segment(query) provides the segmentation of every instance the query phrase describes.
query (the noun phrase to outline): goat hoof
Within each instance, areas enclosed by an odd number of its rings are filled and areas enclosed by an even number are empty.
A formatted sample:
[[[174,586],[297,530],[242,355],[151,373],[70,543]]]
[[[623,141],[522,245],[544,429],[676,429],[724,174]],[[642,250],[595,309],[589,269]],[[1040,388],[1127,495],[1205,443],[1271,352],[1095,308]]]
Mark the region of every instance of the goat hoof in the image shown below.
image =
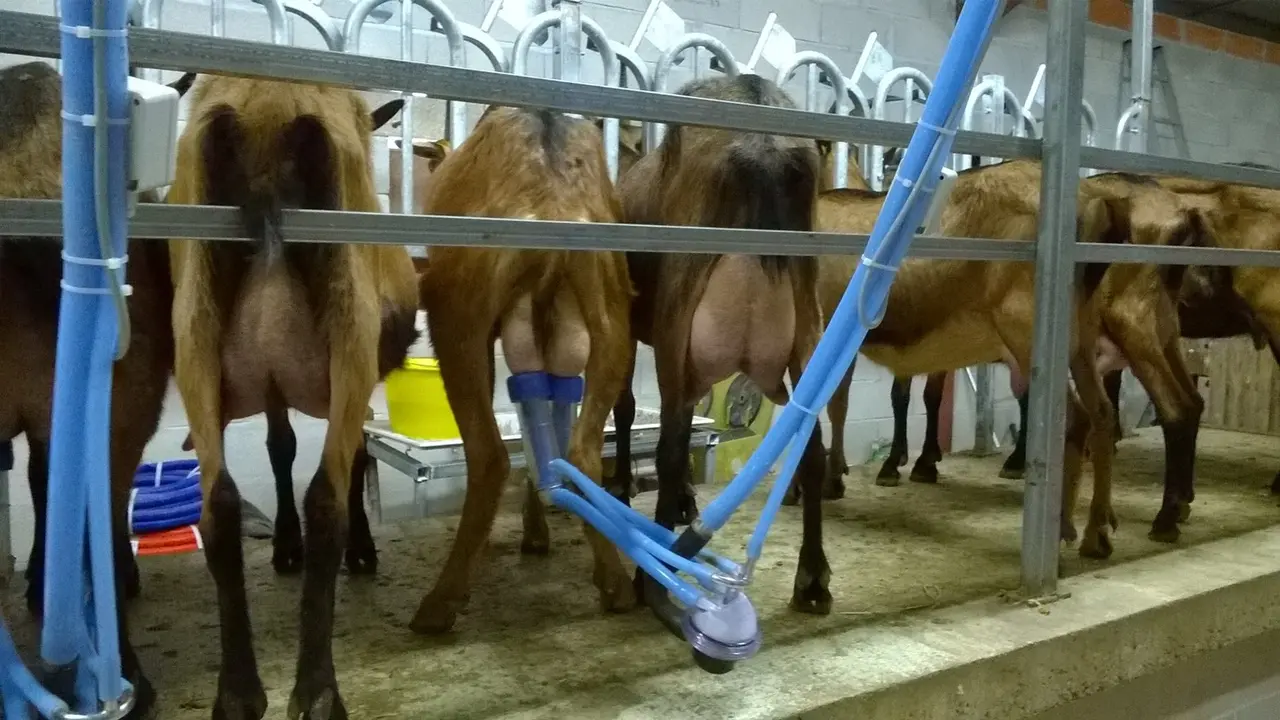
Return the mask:
[[[999,478],[1012,480],[1021,479],[1025,476],[1025,458],[1015,454],[1008,457],[998,474]]]
[[[276,544],[273,550],[272,565],[278,575],[296,575],[302,571],[304,558],[304,548],[300,539],[296,544],[281,542]]]
[[[691,492],[682,499],[681,506],[677,522],[678,525],[689,525],[697,518],[699,513],[696,502]]]
[[[1280,473],[1277,473],[1276,477],[1273,480],[1270,490],[1273,495],[1280,495]]]
[[[637,595],[635,578],[623,572],[615,572],[607,571],[597,567],[594,573],[593,581],[599,592],[601,606],[604,611],[614,613],[620,613],[629,611],[635,607]]]
[[[423,598],[417,611],[409,626],[412,631],[419,634],[439,634],[447,632],[452,629],[456,621],[458,613],[465,604],[465,600],[451,600],[431,593]]]
[[[913,469],[909,477],[909,481],[925,484],[937,484],[939,476],[936,465],[926,465],[922,466],[917,464]]]
[[[549,554],[549,538],[545,537],[531,537],[527,535],[522,540],[520,548],[521,553],[525,555],[544,556]]]
[[[1178,502],[1178,522],[1182,523],[1187,521],[1191,514],[1191,507],[1189,502],[1183,501]]]
[[[142,720],[150,715],[155,705],[156,697],[155,691],[149,680],[143,674],[134,678],[130,678],[130,682],[133,687],[135,701],[132,709],[124,716],[124,720]]]
[[[790,609],[797,612],[814,615],[829,615],[832,607],[832,597],[827,587],[824,579],[828,574],[823,574],[813,578],[803,570],[798,570],[792,597],[789,604]]]
[[[1065,519],[1060,522],[1060,537],[1062,541],[1069,543],[1074,543],[1078,537],[1077,531],[1073,523]]]
[[[840,477],[831,477],[829,476],[823,484],[823,490],[822,495],[823,499],[832,500],[838,500],[845,497],[846,489],[843,479]]]
[[[227,689],[225,681],[220,681],[218,695],[212,711],[212,720],[261,720],[265,715],[268,704],[266,695],[259,680],[255,678],[250,687],[243,688],[238,691]]]
[[[1113,547],[1109,536],[1099,528],[1097,529],[1087,529],[1079,549],[1079,553],[1081,557],[1096,559],[1107,559],[1112,555]]]
[[[372,543],[366,544],[361,543],[348,546],[345,553],[345,563],[351,575],[373,575],[377,573],[378,561],[376,548]]]
[[[1164,527],[1154,523],[1148,534],[1148,538],[1155,542],[1170,544],[1176,543],[1180,537],[1180,530],[1175,523],[1168,527]]]
[[[875,485],[882,487],[897,487],[900,483],[900,473],[895,469],[882,469],[875,479]]]
[[[336,686],[336,679],[331,677],[327,680],[304,683],[300,681],[291,695],[286,716],[291,720],[348,720],[348,714]],[[306,685],[318,685],[313,688]]]

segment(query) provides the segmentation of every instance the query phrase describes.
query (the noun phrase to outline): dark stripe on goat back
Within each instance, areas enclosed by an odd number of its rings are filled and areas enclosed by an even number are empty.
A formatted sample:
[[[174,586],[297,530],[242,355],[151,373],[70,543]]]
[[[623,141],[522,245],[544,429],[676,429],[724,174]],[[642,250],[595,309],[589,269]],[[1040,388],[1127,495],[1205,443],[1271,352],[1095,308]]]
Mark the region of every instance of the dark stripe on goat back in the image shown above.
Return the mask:
[[[761,151],[752,151],[736,145],[727,154],[718,179],[710,180],[709,185],[716,193],[710,200],[701,225],[713,227],[811,232],[813,228],[813,217],[817,185],[814,152],[808,147],[768,148]],[[760,263],[770,279],[781,276],[791,258],[787,256],[761,255]]]
[[[559,113],[544,109],[540,109],[536,113],[535,118],[541,125],[540,139],[542,148],[550,160],[561,157],[569,139],[569,118]]]
[[[57,119],[61,101],[61,77],[49,64],[39,61],[35,61],[13,66],[0,70],[0,151],[6,150],[19,142],[41,123]]]
[[[329,210],[338,209],[340,195],[334,149],[321,119],[312,115],[303,115],[286,124],[269,142],[274,151],[259,159],[268,163],[266,167],[248,167],[249,133],[258,130],[246,127],[230,105],[219,104],[206,113],[202,149],[204,171],[205,203],[238,207],[247,237],[260,241],[271,260],[279,257],[284,240],[282,230],[283,208]]]
[[[699,97],[774,107],[794,108],[796,103],[776,84],[758,75],[745,73],[734,76],[713,76],[688,82],[678,90],[676,94],[694,97]]]

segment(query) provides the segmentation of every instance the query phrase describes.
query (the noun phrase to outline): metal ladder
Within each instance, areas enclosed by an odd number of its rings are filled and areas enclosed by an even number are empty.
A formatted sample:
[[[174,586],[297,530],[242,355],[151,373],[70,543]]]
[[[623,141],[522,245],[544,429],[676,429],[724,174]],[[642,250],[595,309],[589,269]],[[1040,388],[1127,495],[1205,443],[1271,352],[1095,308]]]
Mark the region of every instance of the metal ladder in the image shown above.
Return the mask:
[[[1165,143],[1168,139],[1158,131],[1160,127],[1167,127],[1171,130],[1178,158],[1191,159],[1177,100],[1172,84],[1170,71],[1161,45],[1155,45],[1152,52],[1152,83],[1153,93],[1148,134],[1149,150],[1154,151],[1155,142]],[[1123,45],[1119,76],[1117,109],[1121,111],[1133,102],[1132,79],[1132,39],[1126,39]],[[1164,117],[1158,114],[1157,101],[1163,105]]]

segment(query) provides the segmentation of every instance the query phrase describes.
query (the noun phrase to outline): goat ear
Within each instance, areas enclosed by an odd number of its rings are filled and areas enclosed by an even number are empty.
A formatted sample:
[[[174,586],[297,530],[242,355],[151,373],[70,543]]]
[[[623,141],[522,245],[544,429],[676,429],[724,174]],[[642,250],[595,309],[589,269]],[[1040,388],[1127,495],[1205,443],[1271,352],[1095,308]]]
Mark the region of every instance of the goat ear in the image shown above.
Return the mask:
[[[400,112],[403,107],[404,103],[403,99],[398,98],[390,101],[375,109],[371,114],[371,118],[374,130],[379,129]]]
[[[831,141],[822,139],[817,139],[816,143],[819,155],[820,158],[824,158],[830,155],[833,149],[833,145]]]
[[[441,140],[421,145],[417,144],[413,145],[413,154],[417,157],[427,159],[429,168],[433,170],[444,160],[450,151],[450,147],[447,141]]]
[[[193,72],[189,72],[184,74],[177,80],[167,85],[178,92],[179,97],[183,97],[192,86],[198,74]]]
[[[642,126],[624,125],[620,127],[619,134],[620,142],[626,147],[632,150],[638,154],[642,153],[643,145],[643,130]]]

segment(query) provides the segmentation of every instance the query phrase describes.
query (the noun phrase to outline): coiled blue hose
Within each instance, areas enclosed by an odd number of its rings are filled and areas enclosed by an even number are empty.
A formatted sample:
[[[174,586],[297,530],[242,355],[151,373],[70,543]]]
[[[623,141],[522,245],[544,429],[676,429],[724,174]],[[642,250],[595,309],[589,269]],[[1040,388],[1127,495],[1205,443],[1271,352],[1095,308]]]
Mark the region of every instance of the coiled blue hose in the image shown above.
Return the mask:
[[[135,474],[134,491],[131,496],[128,513],[131,531],[136,535],[163,531],[196,524],[200,521],[202,498],[198,461],[193,459],[181,459],[141,465]]]

